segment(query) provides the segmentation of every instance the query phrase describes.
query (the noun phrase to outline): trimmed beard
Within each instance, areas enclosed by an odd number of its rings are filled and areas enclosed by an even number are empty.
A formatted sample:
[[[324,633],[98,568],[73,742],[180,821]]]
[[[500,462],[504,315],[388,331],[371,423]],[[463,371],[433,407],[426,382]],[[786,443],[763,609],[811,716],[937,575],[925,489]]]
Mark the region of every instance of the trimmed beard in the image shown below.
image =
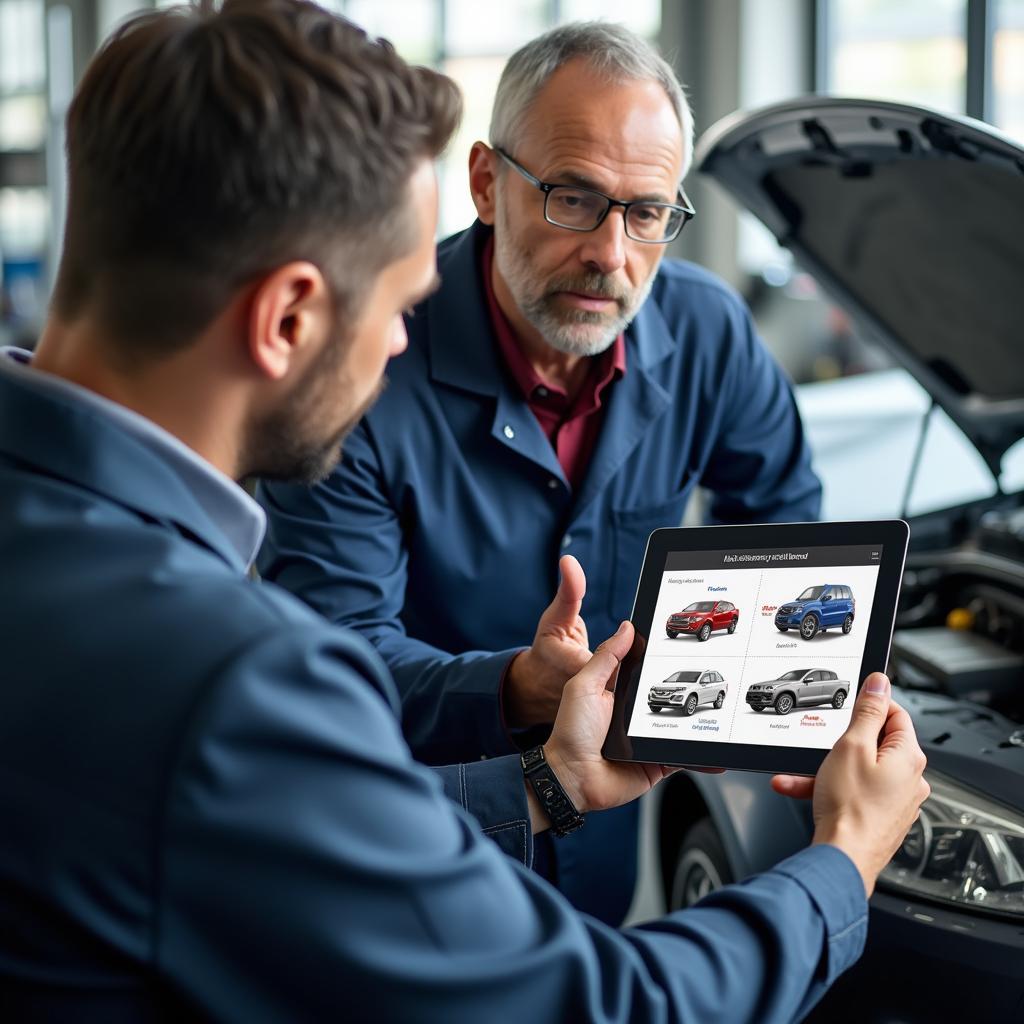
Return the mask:
[[[499,198],[496,210],[494,258],[497,268],[522,314],[552,348],[568,355],[589,357],[605,352],[630,324],[649,295],[656,271],[656,266],[642,286],[634,290],[624,288],[607,275],[593,272],[542,280],[538,276],[528,253],[516,244],[503,201]],[[614,315],[581,309],[566,310],[558,308],[556,295],[568,291],[596,293],[616,302],[617,310]]]
[[[334,339],[278,408],[268,413],[251,427],[245,446],[246,476],[306,485],[318,483],[328,477],[340,461],[343,442],[381,395],[386,385],[386,378],[381,379],[369,397],[357,407],[350,409],[342,422],[325,431],[324,422],[335,423],[333,415],[349,394],[351,382],[340,377],[339,368],[348,350],[348,337]]]

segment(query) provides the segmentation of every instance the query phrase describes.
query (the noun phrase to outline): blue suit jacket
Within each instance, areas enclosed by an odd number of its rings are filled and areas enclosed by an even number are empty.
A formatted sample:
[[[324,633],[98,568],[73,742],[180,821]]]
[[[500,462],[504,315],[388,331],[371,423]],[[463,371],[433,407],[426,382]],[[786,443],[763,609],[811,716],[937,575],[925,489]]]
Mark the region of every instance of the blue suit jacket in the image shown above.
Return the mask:
[[[0,370],[0,652],[0,1018],[83,1022],[213,1018],[249,1022],[321,1020],[544,1021],[788,1020],[809,1007],[831,979],[860,953],[867,908],[859,876],[844,853],[825,845],[803,852],[762,877],[717,892],[695,909],[622,934],[575,913],[555,890],[480,835],[477,822],[445,797],[437,775],[414,761],[398,730],[398,695],[375,651],[358,635],[331,626],[285,592],[247,580],[226,534],[168,463],[111,420],[69,398],[41,389],[31,373]],[[455,789],[471,804],[472,771],[454,771]]]
[[[489,231],[480,224],[440,246],[442,286],[408,321],[409,350],[390,364],[388,389],[346,443],[342,464],[326,482],[312,489],[271,484],[259,492],[271,519],[259,569],[334,621],[361,631],[384,657],[403,697],[403,730],[416,755],[431,765],[507,753],[513,749],[501,723],[497,690],[504,670],[514,652],[531,642],[538,618],[557,590],[557,557],[574,553],[587,571],[587,591],[582,610],[593,644],[605,638],[630,612],[647,538],[656,527],[679,524],[693,488],[699,484],[713,492],[713,522],[801,521],[817,518],[821,498],[789,383],[757,337],[744,304],[713,275],[677,260],[662,263],[649,298],[626,333],[627,372],[614,386],[597,447],[578,493],[569,487],[551,445],[499,359],[480,281],[481,251]],[[558,883],[575,905],[614,924],[623,920],[636,880],[636,805],[590,817],[584,830],[554,844]]]

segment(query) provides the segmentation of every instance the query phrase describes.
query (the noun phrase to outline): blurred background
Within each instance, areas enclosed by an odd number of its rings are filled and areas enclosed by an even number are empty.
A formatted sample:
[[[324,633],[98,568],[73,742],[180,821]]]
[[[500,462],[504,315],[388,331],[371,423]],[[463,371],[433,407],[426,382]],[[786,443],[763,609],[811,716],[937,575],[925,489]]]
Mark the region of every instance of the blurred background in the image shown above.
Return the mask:
[[[324,4],[392,42],[408,60],[438,67],[461,84],[467,110],[460,134],[441,165],[441,236],[466,228],[474,216],[465,178],[469,147],[475,139],[486,139],[492,96],[505,60],[522,42],[559,23],[582,18],[619,20],[657,44],[688,88],[699,133],[728,113],[811,92],[902,100],[988,121],[1019,141],[1024,141],[1024,0],[605,0],[505,0],[500,5],[471,0],[325,0]],[[61,240],[63,207],[62,122],[75,83],[100,41],[139,6],[138,0],[0,0],[0,344],[32,345],[43,319]],[[865,465],[854,473],[847,457],[829,471],[827,421],[839,416],[854,420],[863,402],[864,384],[816,389],[814,384],[871,373],[876,405],[884,394],[889,435],[905,427],[908,462],[929,397],[823,297],[813,279],[799,271],[767,232],[696,175],[686,185],[699,213],[672,252],[710,267],[745,296],[769,345],[800,387],[800,398],[827,482],[825,516],[890,515],[902,511],[896,494],[889,506],[864,496]],[[940,415],[931,427],[910,512],[920,512],[991,494],[996,485],[970,445],[961,445],[957,429]],[[1003,466],[1009,491],[1021,487],[1023,450]]]

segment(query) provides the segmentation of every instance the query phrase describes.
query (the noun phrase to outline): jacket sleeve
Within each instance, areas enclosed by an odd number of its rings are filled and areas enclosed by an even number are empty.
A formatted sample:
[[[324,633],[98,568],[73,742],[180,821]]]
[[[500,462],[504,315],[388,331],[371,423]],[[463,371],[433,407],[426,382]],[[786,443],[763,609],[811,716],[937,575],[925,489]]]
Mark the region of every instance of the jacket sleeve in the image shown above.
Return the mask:
[[[811,466],[811,456],[789,380],[757,335],[747,309],[737,298],[727,312],[730,354],[721,385],[721,405],[725,412],[700,485],[713,492],[709,519],[714,524],[814,521],[821,515],[821,485]]]
[[[405,736],[419,760],[432,764],[510,754],[516,750],[503,725],[498,691],[505,669],[519,648],[500,652],[470,651],[454,655],[406,634],[400,615],[405,602],[408,556],[402,520],[415,515],[415,508],[399,508],[384,485],[374,444],[364,420],[346,440],[341,464],[327,480],[310,488],[283,484],[261,484],[257,496],[268,513],[268,532],[257,563],[262,577],[285,587],[332,622],[355,629],[374,645],[388,666],[401,696]]]
[[[507,756],[435,768],[447,798],[469,813],[475,819],[483,834],[493,840],[504,853],[530,868],[533,862],[533,835],[521,761],[518,755]]]
[[[833,978],[859,955],[865,933],[866,903],[860,877],[844,854],[824,845],[805,851],[764,875],[718,891],[697,907],[622,934],[575,912],[549,884],[502,854],[444,794],[437,775],[413,762],[384,696],[389,684],[360,641],[340,631],[293,625],[244,649],[216,674],[187,722],[160,818],[152,945],[154,964],[161,977],[212,1017],[224,1020],[294,1021],[327,1019],[473,1022],[497,1020],[629,1022],[790,1021],[809,1008]]]

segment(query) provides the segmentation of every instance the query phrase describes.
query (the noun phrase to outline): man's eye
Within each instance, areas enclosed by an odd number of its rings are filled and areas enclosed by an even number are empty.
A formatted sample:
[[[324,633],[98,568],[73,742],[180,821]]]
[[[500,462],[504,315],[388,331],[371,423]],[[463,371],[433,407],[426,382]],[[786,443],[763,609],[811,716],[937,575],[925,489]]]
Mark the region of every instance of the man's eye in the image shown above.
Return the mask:
[[[661,212],[658,208],[652,207],[632,207],[632,216],[639,221],[647,223],[654,222],[660,219]]]

